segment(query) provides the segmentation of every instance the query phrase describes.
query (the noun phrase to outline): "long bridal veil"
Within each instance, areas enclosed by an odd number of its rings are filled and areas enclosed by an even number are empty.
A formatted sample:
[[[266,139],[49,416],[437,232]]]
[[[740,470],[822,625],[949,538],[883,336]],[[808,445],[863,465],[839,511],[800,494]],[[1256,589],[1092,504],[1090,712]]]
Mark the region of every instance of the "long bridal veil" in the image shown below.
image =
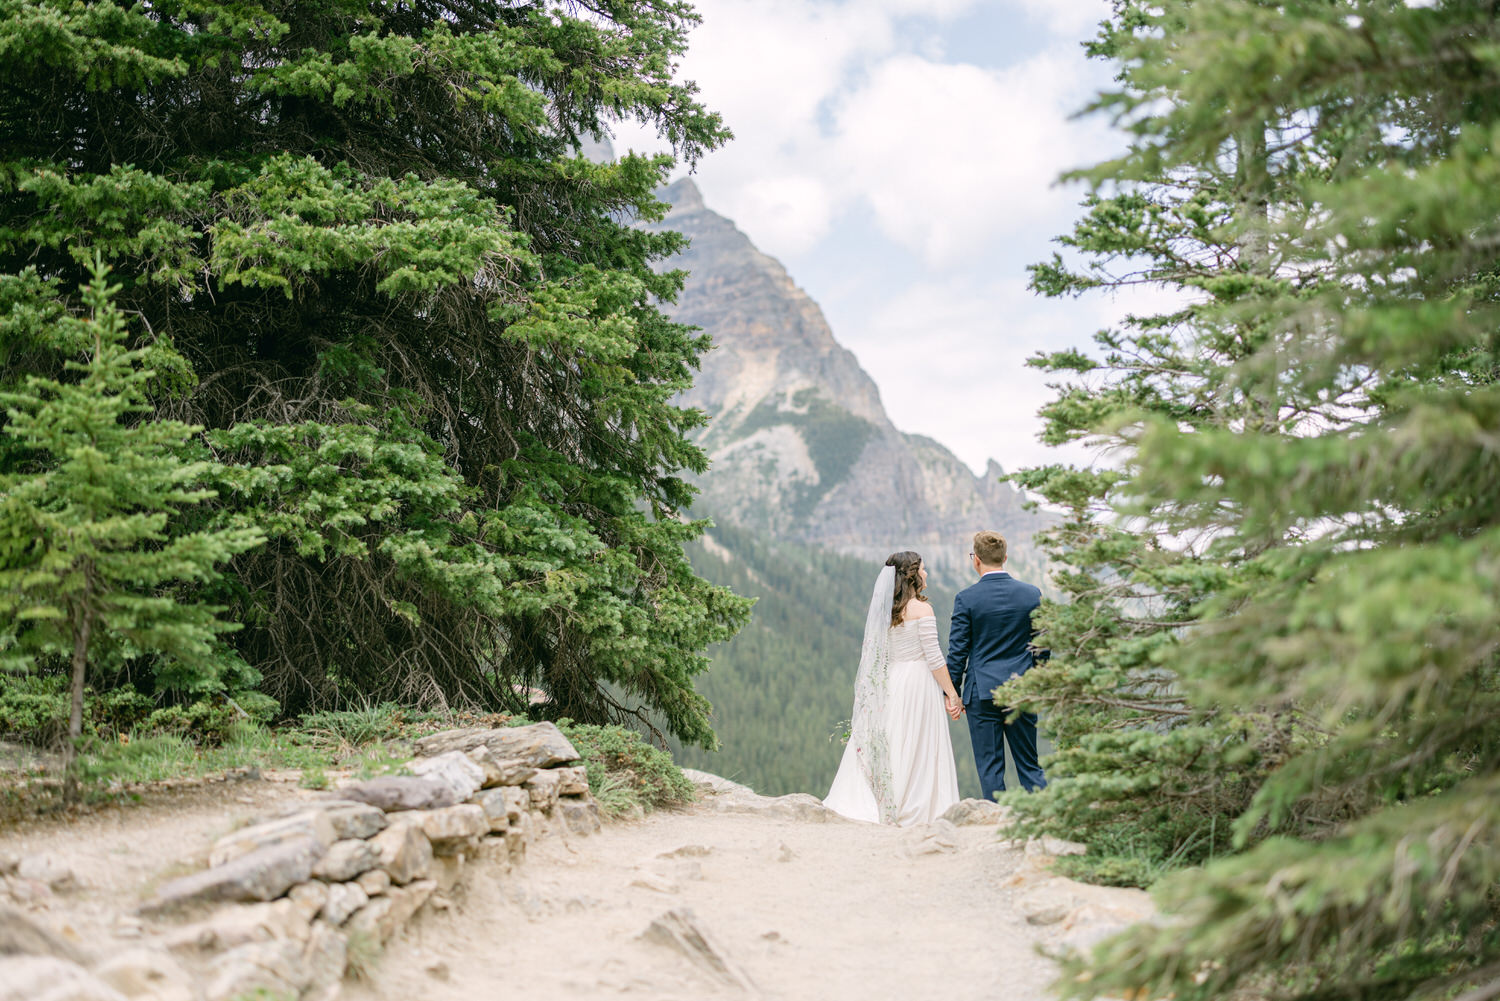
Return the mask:
[[[897,820],[899,805],[893,783],[889,736],[887,730],[891,656],[890,631],[895,582],[895,567],[887,566],[882,568],[875,585],[868,612],[859,666],[855,681],[850,743],[855,752],[861,771],[876,799],[881,822],[894,824]]]

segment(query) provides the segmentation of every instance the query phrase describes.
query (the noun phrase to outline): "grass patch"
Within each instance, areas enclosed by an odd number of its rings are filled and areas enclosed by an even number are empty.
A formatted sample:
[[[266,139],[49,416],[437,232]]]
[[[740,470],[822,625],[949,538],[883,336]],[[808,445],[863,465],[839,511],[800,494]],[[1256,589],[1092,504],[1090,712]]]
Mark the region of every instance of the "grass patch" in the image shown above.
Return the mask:
[[[579,752],[587,770],[589,785],[604,814],[614,816],[682,805],[692,801],[695,789],[667,752],[650,745],[636,732],[619,726],[578,724],[565,719],[557,723]]]

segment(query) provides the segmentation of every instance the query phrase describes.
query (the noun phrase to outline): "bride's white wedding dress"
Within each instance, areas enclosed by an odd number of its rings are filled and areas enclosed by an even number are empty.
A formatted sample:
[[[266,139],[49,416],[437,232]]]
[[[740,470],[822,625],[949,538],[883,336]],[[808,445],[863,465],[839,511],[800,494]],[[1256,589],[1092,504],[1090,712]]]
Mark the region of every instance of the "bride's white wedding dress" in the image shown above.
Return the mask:
[[[930,616],[909,620],[889,629],[885,636],[885,658],[877,657],[873,680],[867,681],[864,663],[857,684],[853,731],[825,804],[843,816],[858,820],[909,825],[931,822],[959,801],[955,763],[943,693],[930,672],[947,668],[939,646],[936,619]],[[881,686],[875,701],[861,695],[861,686]],[[866,656],[872,646],[867,633]],[[882,658],[886,676],[879,676]]]

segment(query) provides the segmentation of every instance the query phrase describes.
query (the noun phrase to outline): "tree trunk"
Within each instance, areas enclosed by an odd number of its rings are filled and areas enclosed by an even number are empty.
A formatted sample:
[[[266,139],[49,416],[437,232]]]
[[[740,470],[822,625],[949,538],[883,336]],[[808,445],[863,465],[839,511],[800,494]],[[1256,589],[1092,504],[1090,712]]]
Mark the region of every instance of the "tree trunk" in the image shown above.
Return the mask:
[[[88,649],[92,627],[93,609],[85,602],[79,618],[75,623],[72,663],[71,700],[67,744],[64,757],[65,767],[64,798],[68,804],[76,803],[80,797],[80,793],[76,766],[77,745],[82,729],[82,713]]]

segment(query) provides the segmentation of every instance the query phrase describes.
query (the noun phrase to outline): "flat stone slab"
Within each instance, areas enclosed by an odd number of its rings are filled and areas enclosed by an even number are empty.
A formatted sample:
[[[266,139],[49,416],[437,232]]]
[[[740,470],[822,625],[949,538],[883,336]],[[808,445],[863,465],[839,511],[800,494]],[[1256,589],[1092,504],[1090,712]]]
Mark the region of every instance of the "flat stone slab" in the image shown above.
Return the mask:
[[[466,728],[444,731],[421,738],[415,743],[418,756],[431,757],[453,751],[466,752],[480,746],[487,746],[497,758],[516,760],[538,769],[573,763],[581,757],[571,743],[553,723],[543,722],[525,726],[505,728]]]
[[[340,797],[368,804],[388,813],[409,810],[435,809],[454,805],[459,802],[449,784],[435,778],[418,776],[384,776],[343,787],[339,791]]]
[[[309,880],[313,868],[325,853],[325,846],[314,837],[307,836],[256,850],[208,870],[173,880],[159,889],[155,897],[140,908],[144,912],[152,912],[201,901],[270,901],[282,896],[294,885]]]

